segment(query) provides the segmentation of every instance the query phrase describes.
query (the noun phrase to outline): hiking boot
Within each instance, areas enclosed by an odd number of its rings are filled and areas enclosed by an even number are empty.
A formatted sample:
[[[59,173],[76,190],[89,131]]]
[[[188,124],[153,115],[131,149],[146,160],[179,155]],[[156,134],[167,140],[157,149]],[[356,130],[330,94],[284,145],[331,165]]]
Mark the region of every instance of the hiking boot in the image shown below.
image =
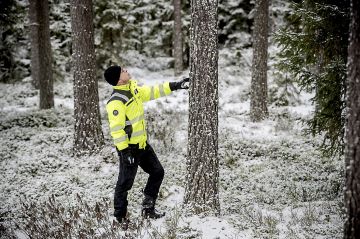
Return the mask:
[[[145,218],[157,219],[162,217],[166,215],[165,214],[164,212],[159,212],[154,208],[143,208],[142,211],[142,216]]]

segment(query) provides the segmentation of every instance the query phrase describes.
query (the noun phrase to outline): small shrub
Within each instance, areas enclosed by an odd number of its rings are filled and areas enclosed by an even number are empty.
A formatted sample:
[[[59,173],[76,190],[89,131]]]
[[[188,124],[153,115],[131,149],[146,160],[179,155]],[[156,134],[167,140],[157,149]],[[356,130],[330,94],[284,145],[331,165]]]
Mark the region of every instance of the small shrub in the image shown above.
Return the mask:
[[[246,219],[246,220],[252,224],[256,227],[260,227],[263,223],[263,214],[261,210],[259,209],[248,208],[244,208],[242,211],[242,213]]]
[[[301,219],[301,223],[306,226],[310,226],[315,222],[319,220],[318,215],[314,207],[315,206],[312,206],[310,202],[309,202],[305,208],[303,215],[303,217]]]
[[[22,112],[19,113],[17,112],[9,116],[1,117],[0,124],[0,130],[4,130],[9,129],[15,127],[28,127],[30,128],[43,126],[44,127],[49,127],[49,128],[57,126],[60,122],[65,122],[66,126],[72,124],[71,117],[65,117],[66,112],[58,112],[54,109],[50,109],[48,110],[38,110]]]
[[[181,217],[181,212],[177,209],[179,208],[175,208],[172,212],[169,217],[165,218],[168,219],[164,222],[166,222],[167,234],[167,239],[176,239],[177,231],[178,231],[179,221]]]
[[[267,232],[271,235],[275,235],[279,233],[279,231],[276,227],[279,222],[279,220],[275,217],[270,215],[266,215],[265,217],[264,215],[264,222]]]
[[[1,210],[0,213],[0,238],[5,239],[14,239],[18,238],[15,233],[16,224],[15,226],[14,223],[14,222],[9,219],[13,217],[11,214],[10,210]]]
[[[77,202],[76,206],[66,208],[61,203],[57,202],[54,195],[45,202],[41,204],[37,204],[26,200],[21,203],[23,217],[17,223],[21,231],[30,238],[104,238],[136,238],[142,226],[142,220],[132,222],[132,229],[134,230],[122,232],[120,223],[114,220],[111,221],[108,211],[110,205],[109,200],[104,198],[101,202],[97,202],[91,206],[87,202],[83,201],[81,197],[77,194]]]
[[[294,125],[294,119],[292,119],[288,110],[284,111],[281,114],[277,115],[276,120],[275,130],[278,131],[289,131],[293,129]]]

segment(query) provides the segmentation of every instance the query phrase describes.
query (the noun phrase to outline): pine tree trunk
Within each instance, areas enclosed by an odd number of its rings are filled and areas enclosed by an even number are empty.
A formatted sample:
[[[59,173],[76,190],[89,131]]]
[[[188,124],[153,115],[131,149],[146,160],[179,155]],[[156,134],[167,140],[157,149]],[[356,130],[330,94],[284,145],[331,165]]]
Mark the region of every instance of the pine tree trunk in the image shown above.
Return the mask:
[[[30,0],[29,3],[29,12],[30,30],[31,52],[31,63],[30,65],[31,69],[32,85],[37,89],[39,89],[39,58],[39,41],[38,43],[39,35],[39,24],[37,18],[37,2],[40,0]]]
[[[267,70],[268,32],[269,10],[269,4],[268,0],[256,0],[255,7],[255,14],[253,36],[253,53],[252,70],[251,91],[250,112],[250,116],[252,121],[260,121],[268,116],[267,101]]]
[[[175,75],[179,75],[182,72],[183,68],[183,51],[182,32],[181,11],[181,0],[173,0],[174,10],[174,24],[173,43],[174,61],[174,65]]]
[[[91,0],[71,0],[71,14],[72,36],[73,58],[74,82],[74,106],[75,128],[75,133],[74,148],[76,152],[86,151],[96,149],[102,146],[104,142],[104,139],[101,126],[99,106],[98,85],[96,78],[94,38],[93,17],[93,6]]]
[[[218,54],[217,21],[218,17],[217,12],[218,4],[218,0],[191,0],[191,82],[189,92],[189,136],[187,166],[187,183],[185,193],[185,202],[195,213],[208,212],[218,214],[220,211],[220,207],[218,191],[219,183],[218,134]]]
[[[360,20],[360,5],[358,0],[352,0],[351,4],[350,42],[348,50],[347,97],[347,114],[346,137],[346,151],[345,155],[346,175],[345,202],[345,206],[347,210],[347,214],[344,231],[344,238],[349,239],[359,238],[360,232],[360,81],[360,28],[359,24]]]
[[[36,88],[40,89],[40,109],[46,109],[54,107],[53,80],[52,55],[50,39],[49,18],[49,6],[47,0],[30,0],[29,14],[30,18],[31,32],[31,71],[33,80],[33,84]]]

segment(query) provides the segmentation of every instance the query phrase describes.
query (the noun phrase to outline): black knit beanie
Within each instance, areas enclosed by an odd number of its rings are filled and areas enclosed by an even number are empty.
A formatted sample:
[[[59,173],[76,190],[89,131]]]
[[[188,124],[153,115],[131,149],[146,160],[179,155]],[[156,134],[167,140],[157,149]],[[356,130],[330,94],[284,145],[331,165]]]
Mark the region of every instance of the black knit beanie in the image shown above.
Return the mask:
[[[105,70],[104,75],[106,81],[110,84],[114,86],[116,86],[119,80],[121,72],[121,67],[116,65],[112,66],[111,66]]]

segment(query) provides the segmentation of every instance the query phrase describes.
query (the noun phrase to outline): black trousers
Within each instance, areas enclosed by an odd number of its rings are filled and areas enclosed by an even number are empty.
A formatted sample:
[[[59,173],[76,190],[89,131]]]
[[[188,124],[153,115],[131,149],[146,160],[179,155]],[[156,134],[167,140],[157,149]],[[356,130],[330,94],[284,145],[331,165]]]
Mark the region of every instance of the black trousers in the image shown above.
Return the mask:
[[[134,163],[132,164],[122,158],[118,150],[120,162],[119,167],[119,173],[117,183],[115,188],[114,203],[114,217],[125,217],[127,210],[128,201],[127,200],[128,191],[132,188],[137,171],[139,165],[149,175],[144,191],[145,197],[151,198],[155,201],[158,195],[159,189],[164,177],[164,170],[155,153],[152,147],[148,143],[145,149],[139,149],[137,145],[129,145],[131,151],[134,158]]]

